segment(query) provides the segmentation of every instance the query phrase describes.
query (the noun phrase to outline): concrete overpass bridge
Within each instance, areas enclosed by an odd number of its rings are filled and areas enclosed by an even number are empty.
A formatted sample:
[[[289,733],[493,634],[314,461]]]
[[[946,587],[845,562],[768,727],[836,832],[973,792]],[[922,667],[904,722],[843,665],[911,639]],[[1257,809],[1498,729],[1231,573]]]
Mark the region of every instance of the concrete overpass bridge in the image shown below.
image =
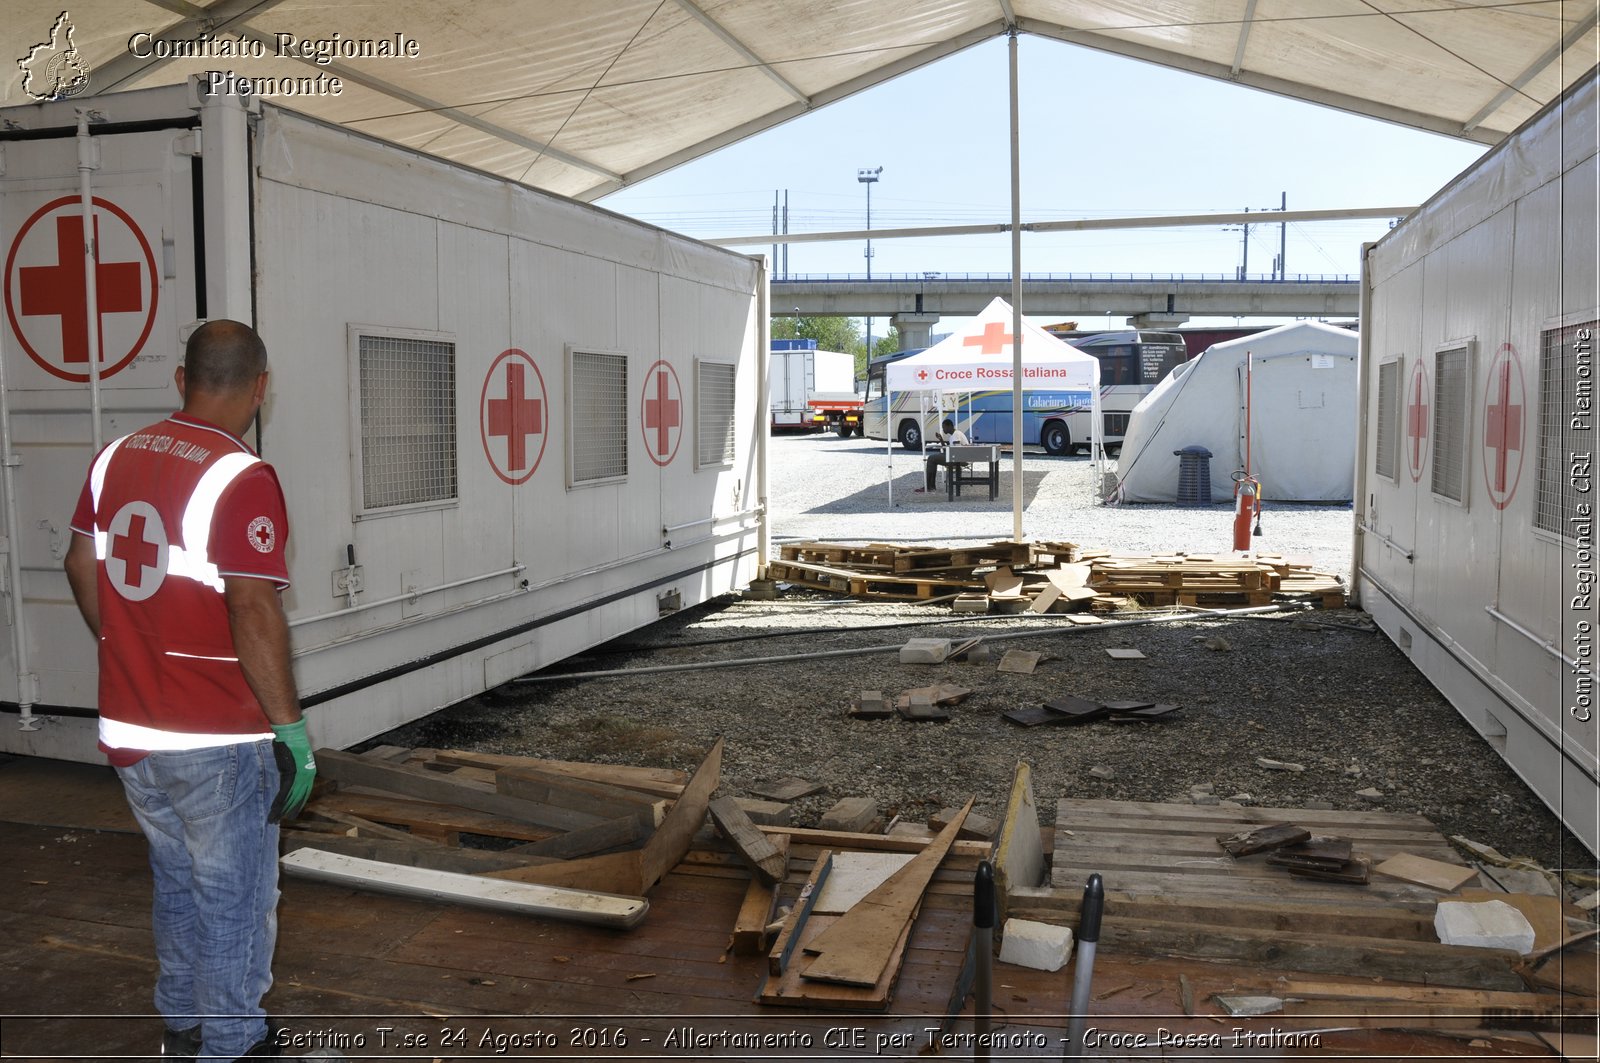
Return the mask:
[[[1238,277],[1226,274],[1197,275],[1024,273],[1022,284],[1024,310],[1033,318],[1059,319],[1127,315],[1140,328],[1174,327],[1194,316],[1355,317],[1359,312],[1359,277],[1347,275],[1306,275]],[[771,280],[771,310],[775,317],[787,315],[889,317],[898,330],[904,348],[925,347],[934,327],[942,316],[969,316],[981,310],[994,296],[1011,297],[1011,276],[1004,273],[928,273],[873,276],[838,274],[793,274]]]

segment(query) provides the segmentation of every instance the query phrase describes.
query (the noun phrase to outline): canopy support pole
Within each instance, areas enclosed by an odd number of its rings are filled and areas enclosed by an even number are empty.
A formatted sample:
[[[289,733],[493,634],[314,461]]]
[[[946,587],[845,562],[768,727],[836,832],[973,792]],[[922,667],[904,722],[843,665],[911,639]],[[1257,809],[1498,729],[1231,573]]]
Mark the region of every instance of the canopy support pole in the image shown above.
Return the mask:
[[[1012,539],[1021,542],[1023,535],[1022,516],[1024,495],[1022,374],[1023,368],[1022,275],[1020,185],[1020,130],[1018,76],[1018,31],[1013,23],[1008,33],[1010,138],[1011,215],[1011,288],[1013,365],[1012,370],[1012,426],[1013,468],[1012,498],[1013,520]]]
[[[894,422],[893,392],[887,387],[887,367],[885,373],[885,426],[886,448],[888,503],[891,511],[894,505],[893,484],[893,449],[895,441]]]

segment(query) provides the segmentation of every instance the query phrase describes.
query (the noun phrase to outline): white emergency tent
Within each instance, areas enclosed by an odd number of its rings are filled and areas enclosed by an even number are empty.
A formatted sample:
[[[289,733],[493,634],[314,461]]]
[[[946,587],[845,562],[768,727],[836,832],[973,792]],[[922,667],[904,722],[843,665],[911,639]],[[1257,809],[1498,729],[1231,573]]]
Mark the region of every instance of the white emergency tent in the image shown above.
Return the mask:
[[[885,372],[886,410],[893,411],[893,393],[914,391],[963,393],[1014,388],[1014,321],[1021,320],[1021,389],[1082,392],[1090,409],[1091,455],[1097,463],[1103,451],[1099,402],[1099,360],[1047,332],[1024,316],[1019,318],[1006,300],[997,296],[962,328],[924,351],[890,364]],[[892,457],[895,440],[888,431],[890,498],[892,504]],[[1020,477],[1021,448],[1013,448],[1016,466]]]
[[[1171,502],[1176,499],[1180,460],[1175,451],[1201,445],[1211,452],[1212,501],[1225,501],[1232,497],[1231,472],[1245,467],[1247,450],[1252,474],[1261,482],[1263,497],[1283,501],[1348,501],[1352,497],[1357,429],[1358,333],[1314,322],[1296,322],[1245,338],[1214,345],[1192,361],[1179,365],[1132,410],[1118,462],[1117,500],[1128,502]]]

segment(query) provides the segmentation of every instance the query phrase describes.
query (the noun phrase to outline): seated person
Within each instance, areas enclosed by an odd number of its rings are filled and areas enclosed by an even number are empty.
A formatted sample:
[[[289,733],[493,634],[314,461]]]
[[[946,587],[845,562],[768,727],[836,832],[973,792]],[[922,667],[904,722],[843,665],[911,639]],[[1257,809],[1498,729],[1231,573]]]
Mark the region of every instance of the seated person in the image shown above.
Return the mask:
[[[941,449],[932,449],[928,451],[925,463],[925,491],[933,491],[936,487],[938,466],[945,464],[944,453]],[[936,436],[934,442],[940,444],[966,445],[970,442],[966,435],[957,429],[952,419],[946,417],[942,422],[940,431]]]

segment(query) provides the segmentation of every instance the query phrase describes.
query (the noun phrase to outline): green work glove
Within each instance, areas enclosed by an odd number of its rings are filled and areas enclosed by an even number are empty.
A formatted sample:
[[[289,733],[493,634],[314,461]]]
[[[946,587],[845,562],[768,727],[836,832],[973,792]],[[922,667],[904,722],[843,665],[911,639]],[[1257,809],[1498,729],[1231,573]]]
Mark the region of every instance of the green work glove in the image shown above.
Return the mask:
[[[281,775],[279,792],[269,816],[271,822],[293,818],[298,815],[310,795],[315,778],[316,766],[304,718],[289,724],[272,724],[271,728],[276,737],[274,748]]]

